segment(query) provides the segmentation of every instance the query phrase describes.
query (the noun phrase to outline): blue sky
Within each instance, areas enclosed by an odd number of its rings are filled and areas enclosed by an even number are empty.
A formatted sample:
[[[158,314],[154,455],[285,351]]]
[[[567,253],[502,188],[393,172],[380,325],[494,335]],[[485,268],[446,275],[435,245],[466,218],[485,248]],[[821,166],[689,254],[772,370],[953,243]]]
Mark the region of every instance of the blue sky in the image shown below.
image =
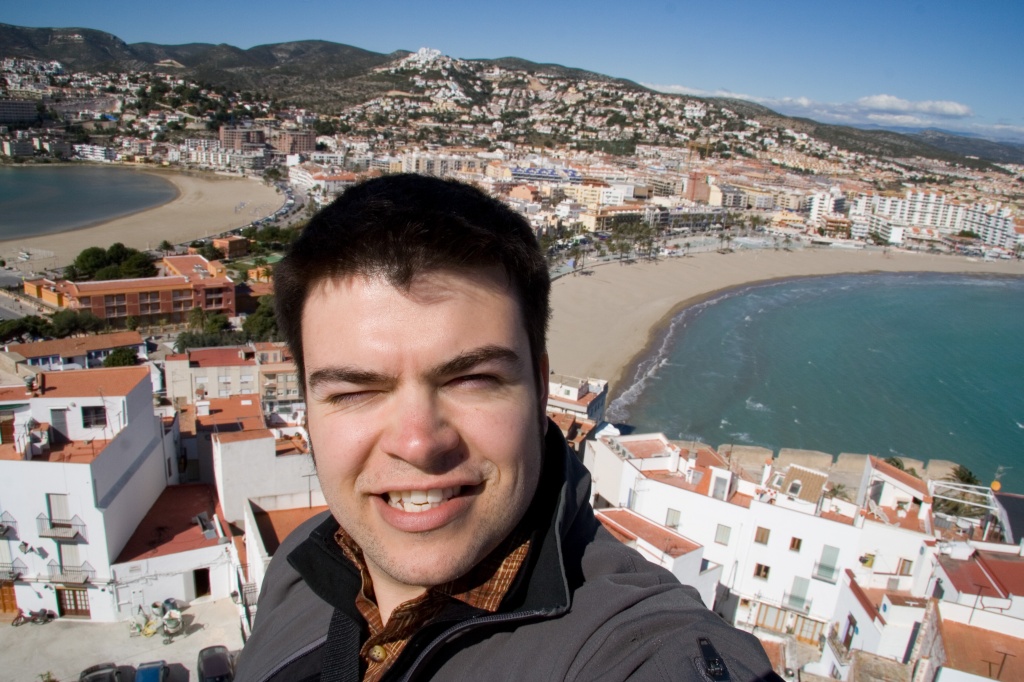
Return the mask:
[[[380,0],[361,2],[314,0],[173,0],[157,3],[117,0],[37,3],[0,1],[0,22],[26,26],[76,26],[109,31],[128,42],[185,43],[226,43],[241,47],[303,39],[322,39],[380,52],[431,47],[458,58],[517,56],[540,63],[551,62],[625,78],[666,91],[748,98],[785,113],[836,123],[943,128],[1024,141],[1024,3],[1020,0],[859,0],[715,0],[554,1],[522,0],[510,3],[454,0],[438,3]]]

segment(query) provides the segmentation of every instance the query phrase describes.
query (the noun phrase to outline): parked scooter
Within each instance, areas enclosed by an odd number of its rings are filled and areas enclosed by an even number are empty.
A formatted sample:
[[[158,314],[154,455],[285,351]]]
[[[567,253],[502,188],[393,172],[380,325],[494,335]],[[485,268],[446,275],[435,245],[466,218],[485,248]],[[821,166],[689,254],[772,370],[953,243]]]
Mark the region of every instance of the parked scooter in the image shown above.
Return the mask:
[[[54,612],[47,609],[41,609],[36,611],[30,611],[29,616],[33,624],[44,624],[53,620],[57,616]]]
[[[13,620],[12,619],[11,625],[17,627],[28,622],[29,622],[29,617],[19,608],[17,613]]]

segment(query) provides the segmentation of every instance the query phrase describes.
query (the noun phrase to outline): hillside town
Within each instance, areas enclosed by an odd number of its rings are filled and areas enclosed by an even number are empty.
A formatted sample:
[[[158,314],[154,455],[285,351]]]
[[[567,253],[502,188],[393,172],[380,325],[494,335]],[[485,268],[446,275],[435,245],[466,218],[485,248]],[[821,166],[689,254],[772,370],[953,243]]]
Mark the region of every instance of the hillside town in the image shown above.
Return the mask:
[[[619,222],[641,222],[656,229],[723,227],[729,221],[769,227],[779,234],[945,252],[966,251],[995,258],[1019,255],[1024,238],[1020,206],[1024,167],[964,164],[919,157],[905,158],[849,150],[802,132],[738,113],[742,101],[706,100],[664,94],[616,83],[513,70],[455,59],[426,48],[379,70],[395,81],[396,90],[333,114],[312,111],[249,92],[235,92],[162,73],[65,73],[60,63],[5,58],[0,123],[7,126],[0,151],[14,162],[62,159],[207,170],[285,180],[313,206],[321,206],[362,177],[380,173],[417,172],[472,181],[505,198],[528,217],[540,233],[562,237],[571,230],[602,231]]]
[[[812,245],[828,248],[891,248],[985,259],[1013,259],[1024,255],[1024,167],[880,156],[855,151],[733,111],[727,102],[662,94],[603,81],[479,65],[424,49],[381,69],[396,85],[389,94],[328,114],[173,76],[173,64],[161,73],[66,73],[60,63],[5,58],[0,105],[0,151],[8,163],[88,162],[254,176],[282,187],[282,207],[227,234],[151,251],[155,275],[105,278],[107,260],[29,274],[10,296],[47,314],[67,312],[98,318],[107,333],[38,340],[26,332],[10,333],[0,356],[0,608],[5,614],[41,610],[96,623],[153,622],[165,601],[230,600],[242,639],[249,633],[268,562],[290,530],[327,508],[310,453],[300,378],[287,347],[266,329],[275,261],[300,220],[366,176],[411,171],[472,182],[507,201],[533,224],[558,274],[576,269],[581,259],[677,255],[710,235],[720,249]],[[709,609],[761,639],[776,671],[788,679],[907,680],[1015,679],[1024,674],[1024,496],[980,484],[953,463],[673,440],[660,433],[621,433],[604,419],[611,387],[604,378],[550,375],[548,415],[593,475],[592,503],[604,528],[696,589]],[[236,344],[207,346],[202,332],[245,331]]]

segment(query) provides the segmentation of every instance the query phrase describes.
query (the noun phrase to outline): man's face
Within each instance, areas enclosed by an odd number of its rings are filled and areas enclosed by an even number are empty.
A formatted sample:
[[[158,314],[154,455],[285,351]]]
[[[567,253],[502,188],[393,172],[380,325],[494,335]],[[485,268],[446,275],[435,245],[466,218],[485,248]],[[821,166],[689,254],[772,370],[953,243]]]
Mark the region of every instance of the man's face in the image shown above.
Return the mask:
[[[361,547],[376,588],[423,588],[447,582],[466,573],[508,535],[530,504],[539,479],[547,384],[547,359],[542,360],[542,377],[535,376],[521,312],[503,274],[497,271],[477,269],[419,274],[408,292],[394,287],[382,279],[352,276],[316,287],[304,305],[302,330],[306,369],[308,425],[322,488],[334,517]]]

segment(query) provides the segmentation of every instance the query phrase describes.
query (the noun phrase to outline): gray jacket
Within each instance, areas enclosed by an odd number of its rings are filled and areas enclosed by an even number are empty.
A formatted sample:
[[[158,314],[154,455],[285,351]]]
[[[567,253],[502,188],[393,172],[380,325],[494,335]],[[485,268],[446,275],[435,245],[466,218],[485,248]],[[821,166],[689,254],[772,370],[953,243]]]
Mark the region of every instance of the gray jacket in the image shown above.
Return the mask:
[[[549,425],[542,483],[526,518],[535,526],[528,558],[497,614],[488,613],[456,603],[411,639],[384,679],[389,680],[724,680],[778,680],[757,638],[730,626],[703,605],[696,591],[620,542],[601,527],[589,505],[590,475],[568,450],[557,427]],[[264,581],[254,628],[240,658],[236,679],[245,682],[316,680],[361,680],[363,670],[357,653],[368,632],[354,605],[360,577],[332,538],[339,524],[326,513],[313,518],[290,535],[276,553]]]

